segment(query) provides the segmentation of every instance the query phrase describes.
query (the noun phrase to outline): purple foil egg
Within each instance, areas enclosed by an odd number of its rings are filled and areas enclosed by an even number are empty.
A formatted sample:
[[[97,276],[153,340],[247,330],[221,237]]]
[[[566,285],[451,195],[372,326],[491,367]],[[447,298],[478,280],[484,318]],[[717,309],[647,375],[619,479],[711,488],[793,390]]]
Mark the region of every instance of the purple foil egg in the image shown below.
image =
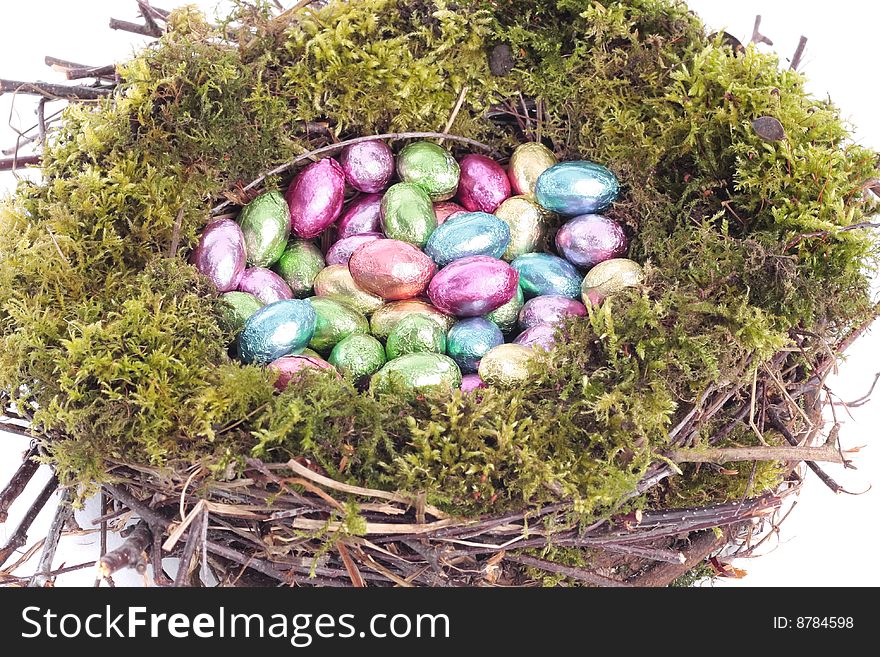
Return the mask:
[[[460,178],[457,199],[465,209],[472,212],[477,211],[492,213],[497,209],[499,205],[511,195],[511,187],[507,172],[496,162],[490,158],[479,154],[469,154],[460,161]]]
[[[464,393],[468,394],[480,389],[487,389],[488,387],[486,383],[482,380],[478,374],[467,374],[462,377],[461,389]]]
[[[560,255],[577,267],[588,269],[604,261],[625,256],[629,245],[629,241],[622,227],[618,222],[598,214],[585,214],[573,218],[562,226],[556,235],[556,245]]]
[[[525,303],[519,312],[518,321],[521,330],[527,330],[540,324],[556,325],[567,317],[580,316],[585,316],[587,312],[586,307],[580,302],[563,296],[553,295],[537,296]]]
[[[190,261],[200,273],[210,278],[220,292],[228,292],[236,289],[246,266],[246,254],[244,236],[240,227],[235,221],[226,219],[210,223],[204,230],[196,247],[191,254]]]
[[[359,234],[379,232],[381,224],[381,194],[367,194],[359,197],[350,204],[337,223],[337,240]]]
[[[345,175],[341,166],[332,158],[327,158],[309,165],[299,173],[289,186],[285,196],[290,210],[291,230],[297,237],[308,239],[316,237],[338,218],[343,207],[345,187]]]
[[[395,171],[395,163],[392,151],[388,145],[381,141],[371,140],[350,145],[344,148],[340,155],[339,161],[349,184],[357,190],[368,193],[376,193],[384,190],[388,185]]]
[[[542,323],[534,326],[523,332],[512,343],[535,349],[537,347],[549,351],[553,349],[555,345],[555,335],[557,328],[550,324]]]
[[[238,290],[252,294],[265,304],[270,304],[280,300],[293,299],[293,294],[289,286],[277,273],[265,268],[249,268],[244,272],[239,283]]]
[[[336,370],[331,364],[320,358],[302,355],[284,356],[274,361],[268,365],[268,369],[278,372],[278,377],[274,384],[275,388],[282,391],[286,389],[291,381],[304,371],[309,369],[318,370]]]
[[[459,317],[478,317],[493,311],[509,302],[516,293],[519,277],[518,273],[504,261],[486,256],[473,256],[456,260],[439,271],[433,278],[428,288],[428,295],[433,305],[443,312]]]
[[[326,255],[326,264],[331,265],[338,264],[343,265],[347,265],[354,251],[361,246],[366,243],[386,238],[383,234],[378,232],[369,232],[350,236],[339,240],[331,246]]]

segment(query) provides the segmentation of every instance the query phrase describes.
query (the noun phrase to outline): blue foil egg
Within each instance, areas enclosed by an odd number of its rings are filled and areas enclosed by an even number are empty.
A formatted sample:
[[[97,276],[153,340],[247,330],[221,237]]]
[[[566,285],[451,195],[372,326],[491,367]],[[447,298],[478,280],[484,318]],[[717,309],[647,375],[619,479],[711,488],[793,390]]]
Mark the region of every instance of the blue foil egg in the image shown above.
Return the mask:
[[[447,335],[447,353],[456,363],[463,373],[475,373],[478,369],[481,358],[494,347],[504,343],[504,338],[500,329],[492,322],[480,316],[459,321],[454,324]]]
[[[281,300],[263,307],[247,320],[238,338],[238,349],[241,360],[246,363],[270,363],[284,356],[301,352],[308,344],[314,334],[317,316],[313,306],[306,300]]]
[[[538,179],[535,192],[537,202],[546,210],[567,216],[574,216],[599,212],[610,206],[616,199],[619,193],[619,182],[613,173],[605,167],[589,161],[570,161],[555,165],[546,170]]]
[[[510,265],[519,273],[519,282],[526,297],[530,297],[549,295],[556,295],[574,299],[579,297],[583,278],[574,266],[565,260],[554,255],[543,253],[527,253],[516,258]]]
[[[453,261],[466,257],[480,255],[499,258],[504,254],[510,241],[510,227],[494,215],[482,212],[467,212],[448,219],[432,233],[425,247],[425,252],[440,268]]]

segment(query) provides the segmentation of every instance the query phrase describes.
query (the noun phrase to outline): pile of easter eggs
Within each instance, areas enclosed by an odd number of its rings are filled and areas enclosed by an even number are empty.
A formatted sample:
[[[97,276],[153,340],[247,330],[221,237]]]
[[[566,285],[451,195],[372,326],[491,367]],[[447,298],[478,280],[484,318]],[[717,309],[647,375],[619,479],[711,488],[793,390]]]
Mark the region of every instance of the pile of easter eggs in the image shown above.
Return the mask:
[[[320,159],[301,170],[285,192],[267,191],[250,202],[235,219],[221,218],[207,225],[190,259],[194,266],[213,281],[225,302],[226,322],[236,335],[235,352],[244,363],[265,364],[277,373],[276,386],[282,389],[303,371],[324,369],[378,391],[443,387],[464,389],[514,385],[527,381],[536,349],[553,349],[558,325],[568,317],[587,315],[587,305],[600,305],[605,297],[640,282],[643,270],[625,256],[629,240],[621,224],[599,213],[610,207],[619,193],[618,181],[609,169],[588,161],[561,162],[541,143],[524,143],[515,150],[506,168],[483,154],[467,154],[458,161],[445,147],[429,141],[410,142],[396,155],[384,141],[365,139],[348,144],[336,158]],[[545,251],[550,226],[563,222],[555,236],[555,253]]]

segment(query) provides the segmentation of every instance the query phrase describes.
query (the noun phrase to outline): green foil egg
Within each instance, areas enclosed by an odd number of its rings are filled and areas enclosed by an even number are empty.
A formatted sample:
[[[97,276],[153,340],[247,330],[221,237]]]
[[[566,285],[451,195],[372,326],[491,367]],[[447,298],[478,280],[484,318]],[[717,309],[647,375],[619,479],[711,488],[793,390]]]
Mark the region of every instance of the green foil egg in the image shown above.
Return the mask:
[[[315,330],[309,345],[313,350],[326,355],[339,342],[350,335],[358,333],[363,334],[369,334],[369,324],[365,316],[345,303],[324,297],[311,297],[307,300],[312,304],[316,314]]]
[[[305,348],[299,355],[315,358],[321,359],[321,356],[315,351],[309,348]]]
[[[480,361],[478,372],[482,380],[490,386],[508,387],[525,383],[530,379],[530,367],[535,358],[535,353],[532,349],[516,344],[503,344],[495,347],[485,354]]]
[[[370,389],[380,393],[404,391],[422,392],[439,389],[451,391],[460,388],[462,376],[458,367],[452,359],[442,354],[420,352],[408,354],[392,360],[374,375],[371,381]]]
[[[290,287],[295,297],[303,298],[312,294],[315,279],[325,266],[325,260],[319,248],[313,242],[302,240],[294,240],[289,242],[276,265],[276,271]]]
[[[411,183],[398,183],[389,188],[383,197],[381,204],[381,221],[383,232],[389,238],[412,244],[420,248],[424,247],[430,236],[437,227],[437,220],[431,200],[426,192],[420,187]]]
[[[628,287],[639,285],[643,279],[643,270],[639,264],[629,259],[623,258],[615,258],[600,263],[588,271],[581,286],[582,297],[584,304],[588,306]]]
[[[364,315],[370,315],[385,304],[383,299],[364,290],[357,285],[353,279],[349,269],[346,265],[330,265],[321,270],[314,281],[314,291],[317,296],[330,298],[346,303]]]
[[[222,321],[224,328],[233,333],[238,333],[243,327],[245,323],[250,317],[264,306],[263,302],[253,295],[245,292],[235,291],[231,291],[221,295],[221,299],[225,304],[223,308]]]
[[[523,290],[518,285],[516,292],[513,298],[508,302],[499,308],[485,315],[485,318],[497,325],[503,334],[510,334],[517,328],[518,316],[525,302]]]
[[[458,188],[460,173],[459,164],[448,150],[436,144],[426,141],[418,141],[410,144],[403,149],[398,156],[397,163],[397,173],[402,182],[416,184],[424,190],[433,202],[448,200],[454,196]]]
[[[288,205],[281,193],[276,190],[262,194],[248,204],[239,215],[238,221],[244,236],[248,264],[255,267],[269,267],[280,258],[287,244],[290,232],[290,213]]]
[[[548,213],[533,200],[524,196],[515,196],[504,201],[495,212],[495,216],[507,224],[510,231],[510,240],[502,258],[509,262],[522,255],[539,250],[546,231]]]
[[[389,360],[411,353],[446,353],[446,331],[434,320],[424,315],[414,314],[402,318],[391,331],[387,339],[386,350]]]
[[[366,378],[371,376],[383,367],[386,362],[386,355],[385,350],[381,343],[373,336],[360,334],[352,334],[340,341],[332,350],[328,360],[343,376],[356,384],[363,383]]]
[[[419,315],[427,317],[439,325],[445,334],[450,329],[454,322],[454,318],[444,313],[429,303],[418,300],[402,300],[387,304],[373,314],[370,320],[370,327],[373,335],[382,340],[387,339],[394,327],[405,317],[412,315]]]

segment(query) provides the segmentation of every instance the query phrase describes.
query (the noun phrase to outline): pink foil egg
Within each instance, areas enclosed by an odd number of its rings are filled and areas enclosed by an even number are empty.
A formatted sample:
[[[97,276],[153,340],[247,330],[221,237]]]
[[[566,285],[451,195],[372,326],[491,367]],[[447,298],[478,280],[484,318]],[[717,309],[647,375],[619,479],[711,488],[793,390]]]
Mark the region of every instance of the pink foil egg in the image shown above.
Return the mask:
[[[428,287],[428,295],[433,305],[445,313],[461,317],[478,317],[497,309],[510,301],[516,293],[519,277],[518,273],[508,264],[501,260],[486,256],[473,256],[457,260],[446,266],[435,275]]]
[[[276,273],[268,269],[262,268],[250,268],[245,271],[240,280],[238,290],[252,294],[265,304],[270,304],[280,300],[293,299],[292,291],[285,281]]]
[[[286,389],[291,381],[303,372],[307,370],[336,370],[333,366],[323,359],[302,355],[295,355],[291,356],[286,356],[274,361],[268,365],[268,369],[278,372],[278,377],[274,384],[275,388],[282,391]]]
[[[436,267],[433,261],[418,248],[408,243],[390,239],[370,241],[358,248],[352,255],[349,261],[349,269],[354,282],[362,289],[388,300],[400,300],[413,298],[423,292],[434,275]]]
[[[392,151],[388,145],[381,141],[375,140],[370,140],[346,146],[341,153],[339,160],[347,181],[354,188],[365,193],[376,193],[386,189],[395,171],[395,163]]]
[[[350,236],[339,240],[331,246],[326,255],[326,264],[331,265],[338,264],[347,265],[351,256],[357,248],[369,242],[386,238],[382,233],[376,232],[370,232]]]
[[[438,226],[443,224],[448,219],[459,214],[467,212],[464,207],[450,201],[441,201],[433,204],[435,216],[436,216]]]
[[[358,234],[380,232],[382,194],[366,194],[353,201],[344,212],[337,223],[337,239],[342,239]]]
[[[543,323],[554,325],[568,317],[579,316],[585,316],[587,312],[586,307],[580,302],[560,295],[545,295],[535,297],[524,304],[519,313],[518,322],[521,329],[526,330]]]
[[[486,389],[488,387],[478,374],[467,374],[462,377],[461,389],[466,395],[480,389]]]
[[[558,327],[545,323],[540,323],[528,329],[522,333],[514,340],[514,344],[532,348],[538,347],[547,351],[552,350],[555,345],[555,334]]]
[[[246,265],[246,254],[244,236],[240,227],[235,221],[226,219],[210,223],[204,230],[195,249],[193,250],[190,261],[200,273],[210,278],[220,293],[236,290]]]
[[[506,171],[496,162],[490,158],[479,154],[469,154],[460,161],[460,178],[457,199],[465,209],[472,212],[477,211],[492,213],[497,209],[500,204],[510,196],[511,190],[510,182]]]
[[[291,230],[297,237],[308,239],[316,237],[338,218],[343,207],[345,187],[345,175],[341,166],[332,158],[327,158],[309,165],[298,174],[287,189],[286,198],[290,210]]]

